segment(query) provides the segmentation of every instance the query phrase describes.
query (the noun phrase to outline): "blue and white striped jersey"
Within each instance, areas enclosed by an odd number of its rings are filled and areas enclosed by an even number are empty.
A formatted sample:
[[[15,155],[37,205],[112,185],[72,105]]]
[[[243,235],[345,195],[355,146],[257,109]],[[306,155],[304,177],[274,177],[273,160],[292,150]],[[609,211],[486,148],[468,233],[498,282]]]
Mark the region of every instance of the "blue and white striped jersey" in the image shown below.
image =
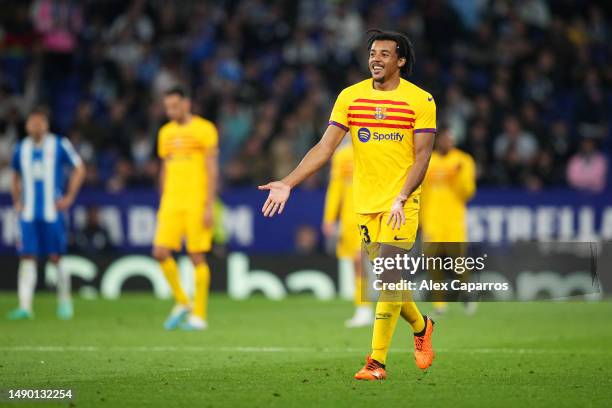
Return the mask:
[[[81,160],[68,139],[52,134],[47,134],[38,145],[29,135],[16,146],[13,156],[12,166],[14,170],[20,174],[22,182],[22,199],[23,209],[20,220],[28,222],[36,220],[38,221],[53,222],[57,219],[56,201],[63,196],[65,188],[65,167],[69,165],[75,167],[80,164]]]

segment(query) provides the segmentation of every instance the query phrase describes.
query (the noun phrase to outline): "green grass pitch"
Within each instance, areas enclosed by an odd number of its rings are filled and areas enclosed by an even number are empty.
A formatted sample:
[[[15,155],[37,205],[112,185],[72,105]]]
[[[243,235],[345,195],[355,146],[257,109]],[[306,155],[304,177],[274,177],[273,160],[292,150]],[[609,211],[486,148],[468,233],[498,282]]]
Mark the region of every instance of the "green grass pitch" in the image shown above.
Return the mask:
[[[125,295],[118,301],[76,300],[76,318],[66,323],[54,318],[55,300],[53,296],[39,294],[36,299],[36,320],[24,322],[0,321],[0,389],[21,388],[73,388],[76,397],[69,406],[86,407],[131,407],[314,406],[381,407],[496,406],[551,407],[608,406],[612,400],[612,302],[483,303],[474,317],[464,316],[460,305],[453,305],[447,315],[438,318],[434,338],[437,355],[432,367],[425,374],[416,368],[411,353],[413,346],[409,326],[400,320],[388,360],[388,380],[383,382],[357,382],[351,377],[362,365],[370,343],[371,329],[345,329],[342,322],[352,313],[352,305],[343,301],[321,302],[304,295],[277,302],[256,298],[246,301],[233,301],[224,296],[212,295],[210,310],[210,329],[205,332],[166,332],[160,327],[172,303],[157,300],[148,294]],[[3,313],[15,305],[16,296],[6,293],[0,296],[0,309]],[[67,406],[68,402],[57,403],[37,402],[30,406]],[[12,403],[5,400],[0,405],[23,407],[28,403]]]

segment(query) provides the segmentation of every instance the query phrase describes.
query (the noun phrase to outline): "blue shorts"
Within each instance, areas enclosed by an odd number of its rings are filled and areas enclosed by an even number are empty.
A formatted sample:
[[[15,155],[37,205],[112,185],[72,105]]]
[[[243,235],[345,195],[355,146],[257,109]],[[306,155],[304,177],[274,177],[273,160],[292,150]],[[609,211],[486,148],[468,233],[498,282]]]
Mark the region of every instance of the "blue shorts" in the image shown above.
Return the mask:
[[[63,216],[59,216],[55,222],[35,221],[27,222],[20,219],[20,241],[17,246],[19,254],[23,256],[38,256],[61,255],[66,253],[67,241],[67,235]]]

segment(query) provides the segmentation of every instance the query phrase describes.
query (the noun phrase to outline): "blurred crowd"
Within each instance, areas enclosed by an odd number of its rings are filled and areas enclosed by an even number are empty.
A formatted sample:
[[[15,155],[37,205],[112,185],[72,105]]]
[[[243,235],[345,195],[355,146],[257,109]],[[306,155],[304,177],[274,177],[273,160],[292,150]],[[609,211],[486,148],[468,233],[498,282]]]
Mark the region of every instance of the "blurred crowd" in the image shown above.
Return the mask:
[[[474,155],[477,163],[479,185],[522,187],[532,190],[565,185],[596,192],[606,188],[610,146],[612,102],[612,50],[610,12],[603,3],[584,0],[459,0],[303,1],[223,0],[212,1],[172,0],[4,0],[0,9],[0,191],[9,189],[11,147],[24,133],[24,117],[33,106],[44,102],[51,109],[53,130],[69,137],[88,165],[86,187],[113,191],[154,186],[159,166],[155,152],[157,130],[165,120],[160,96],[170,87],[181,85],[191,93],[194,111],[216,122],[220,133],[220,160],[223,186],[250,185],[286,175],[323,133],[336,95],[344,87],[367,77],[366,29],[373,28],[392,29],[406,33],[414,42],[417,61],[411,81],[433,93],[438,107],[438,121],[453,128],[457,145]],[[323,186],[327,175],[323,172],[308,179],[307,188]]]

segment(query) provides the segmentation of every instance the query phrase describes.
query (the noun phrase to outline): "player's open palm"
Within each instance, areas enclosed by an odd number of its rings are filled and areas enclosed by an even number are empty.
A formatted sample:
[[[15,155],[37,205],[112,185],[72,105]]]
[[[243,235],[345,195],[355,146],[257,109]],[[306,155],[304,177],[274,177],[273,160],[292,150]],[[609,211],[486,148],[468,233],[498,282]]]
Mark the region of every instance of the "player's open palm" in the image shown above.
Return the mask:
[[[270,218],[276,214],[276,213],[281,214],[284,208],[285,204],[289,197],[291,188],[286,184],[280,181],[276,181],[257,187],[261,190],[268,190],[269,194],[267,199],[262,208],[263,215]]]

